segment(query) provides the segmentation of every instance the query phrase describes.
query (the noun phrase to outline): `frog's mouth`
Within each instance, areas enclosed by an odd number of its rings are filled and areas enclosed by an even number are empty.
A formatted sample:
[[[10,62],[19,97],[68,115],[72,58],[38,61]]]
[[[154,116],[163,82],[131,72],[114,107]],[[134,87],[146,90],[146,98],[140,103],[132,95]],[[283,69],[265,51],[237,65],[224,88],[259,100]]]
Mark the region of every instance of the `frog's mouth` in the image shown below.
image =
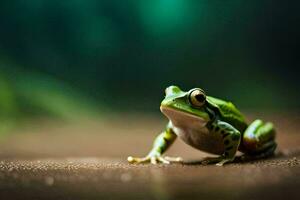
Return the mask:
[[[160,109],[163,114],[176,126],[191,126],[193,125],[199,127],[203,127],[207,124],[208,120],[199,116],[186,112],[185,111],[172,108],[165,106],[160,106]]]

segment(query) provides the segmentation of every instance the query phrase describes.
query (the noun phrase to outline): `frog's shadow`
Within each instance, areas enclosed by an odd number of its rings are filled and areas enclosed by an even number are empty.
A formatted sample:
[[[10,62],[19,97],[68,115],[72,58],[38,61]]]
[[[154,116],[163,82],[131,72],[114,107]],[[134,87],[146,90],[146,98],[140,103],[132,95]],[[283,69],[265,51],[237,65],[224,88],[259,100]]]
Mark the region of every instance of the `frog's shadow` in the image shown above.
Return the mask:
[[[266,157],[244,156],[246,155],[244,155],[236,156],[234,162],[233,160],[232,164],[245,164],[257,161],[263,160],[267,160],[284,158],[291,157],[295,156],[300,155],[300,150],[298,151],[296,151],[287,155],[287,154],[281,151],[276,152],[274,155]],[[199,160],[192,160],[184,161],[183,164],[186,165],[214,165],[212,164],[207,164],[203,161],[206,159],[203,159]]]

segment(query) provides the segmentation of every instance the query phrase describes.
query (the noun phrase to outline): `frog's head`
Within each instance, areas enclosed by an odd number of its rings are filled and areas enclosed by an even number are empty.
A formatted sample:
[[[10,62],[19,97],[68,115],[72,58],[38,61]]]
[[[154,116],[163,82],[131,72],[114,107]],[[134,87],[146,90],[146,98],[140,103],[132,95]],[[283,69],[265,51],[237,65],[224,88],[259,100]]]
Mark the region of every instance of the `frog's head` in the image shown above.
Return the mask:
[[[161,104],[160,108],[163,114],[167,116],[172,122],[172,123],[189,124],[194,122],[198,124],[200,121],[203,126],[210,120],[210,116],[207,112],[206,103],[206,95],[204,91],[200,88],[196,88],[192,89],[187,92],[183,91],[177,86],[168,86],[165,91],[165,97]]]

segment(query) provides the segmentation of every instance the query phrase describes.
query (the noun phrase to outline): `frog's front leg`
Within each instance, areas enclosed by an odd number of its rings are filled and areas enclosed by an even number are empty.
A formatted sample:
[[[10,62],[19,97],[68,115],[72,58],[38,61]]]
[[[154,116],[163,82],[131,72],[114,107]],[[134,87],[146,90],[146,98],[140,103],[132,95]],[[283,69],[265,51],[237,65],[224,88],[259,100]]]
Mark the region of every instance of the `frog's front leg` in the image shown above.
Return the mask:
[[[161,163],[168,164],[171,162],[180,162],[183,160],[179,157],[175,158],[169,157],[162,157],[162,155],[171,145],[175,140],[177,136],[176,135],[169,126],[168,126],[166,130],[156,137],[152,149],[147,156],[141,158],[133,157],[129,156],[127,160],[131,163],[145,163],[150,162],[153,164]]]
[[[241,134],[238,130],[228,123],[218,120],[214,122],[208,127],[212,133],[210,134],[219,134],[221,138],[222,136],[224,147],[224,152],[220,157],[214,158],[207,158],[202,162],[205,163],[218,163],[215,165],[221,166],[226,163],[231,162],[234,160],[236,152],[237,152],[240,142],[241,138]]]

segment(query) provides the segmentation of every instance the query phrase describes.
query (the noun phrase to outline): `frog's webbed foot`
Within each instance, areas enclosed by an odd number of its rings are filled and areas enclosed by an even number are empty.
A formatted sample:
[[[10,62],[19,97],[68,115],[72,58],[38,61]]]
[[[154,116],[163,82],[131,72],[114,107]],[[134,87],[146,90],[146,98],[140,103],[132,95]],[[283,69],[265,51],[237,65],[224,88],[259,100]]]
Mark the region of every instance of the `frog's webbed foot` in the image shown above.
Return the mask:
[[[209,164],[216,164],[218,166],[222,166],[226,163],[232,162],[235,159],[233,158],[229,158],[222,156],[218,157],[208,157],[202,160],[201,163],[202,164],[206,165]]]
[[[224,159],[217,163],[216,165],[219,166],[223,166],[224,164],[232,162],[234,159],[235,158],[231,159],[233,158],[224,158]]]
[[[140,158],[136,157],[129,156],[127,159],[129,163],[137,163],[135,164],[148,163],[156,164],[160,163],[165,164],[169,164],[173,162],[182,162],[182,158],[180,157],[167,157],[169,156],[164,157],[155,155],[156,156],[148,156]]]

